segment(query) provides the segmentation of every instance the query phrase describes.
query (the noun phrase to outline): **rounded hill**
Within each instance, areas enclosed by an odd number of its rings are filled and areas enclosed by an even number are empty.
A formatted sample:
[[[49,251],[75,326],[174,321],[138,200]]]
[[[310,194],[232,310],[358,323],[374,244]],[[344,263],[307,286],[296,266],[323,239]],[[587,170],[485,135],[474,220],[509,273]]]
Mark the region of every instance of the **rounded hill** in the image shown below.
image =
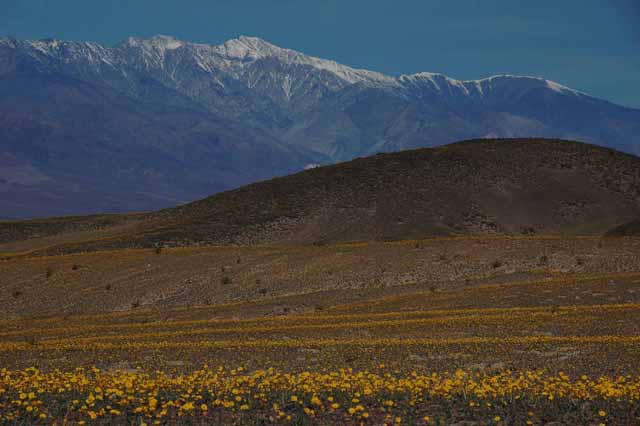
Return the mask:
[[[126,226],[127,216],[121,216],[112,232],[101,228],[100,237],[93,240],[83,233],[81,242],[65,240],[65,250],[89,250],[104,248],[198,245],[203,244],[319,244],[360,241],[414,239],[436,236],[475,235],[602,235],[616,227],[640,217],[640,158],[605,148],[576,142],[545,139],[484,139],[464,141],[445,146],[377,155],[331,166],[321,167],[224,192],[189,204],[144,215],[135,215]],[[29,236],[17,231],[28,227],[29,221],[0,225],[0,234]],[[47,235],[45,219],[35,227],[40,235]],[[73,220],[65,224],[65,233],[73,229]]]
[[[638,217],[640,213],[640,158],[597,146],[568,141],[533,139],[472,140],[439,147],[377,155],[327,167],[316,168],[293,175],[251,185],[158,213],[154,221],[174,224],[157,234],[158,241],[170,242],[301,243],[324,243],[369,240],[408,239],[438,236],[481,234],[572,234],[599,235],[618,225]]]
[[[640,219],[632,221],[616,227],[608,232],[607,235],[609,237],[635,237],[640,236]]]

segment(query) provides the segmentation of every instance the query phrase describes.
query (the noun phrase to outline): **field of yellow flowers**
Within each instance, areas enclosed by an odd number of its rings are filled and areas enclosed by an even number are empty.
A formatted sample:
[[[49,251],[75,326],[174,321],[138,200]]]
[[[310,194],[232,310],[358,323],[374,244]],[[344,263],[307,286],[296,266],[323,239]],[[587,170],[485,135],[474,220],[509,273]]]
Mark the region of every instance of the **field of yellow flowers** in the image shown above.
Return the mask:
[[[132,310],[89,315],[37,317],[0,320],[0,425],[183,425],[324,425],[328,424],[361,425],[631,425],[640,424],[640,302],[640,273],[561,277],[539,281],[493,284],[440,292],[427,291],[384,297],[364,303],[341,304],[325,310],[278,316],[253,317],[245,314],[256,307],[251,303]]]
[[[205,367],[190,374],[170,375],[160,372],[104,372],[96,368],[62,372],[57,370],[46,373],[33,368],[19,371],[0,370],[0,409],[3,424],[221,424],[318,424],[414,424],[449,424],[465,421],[469,424],[545,424],[554,420],[558,424],[636,424],[640,419],[640,377],[622,376],[616,378],[580,376],[574,379],[561,372],[553,375],[530,371],[518,372],[506,371],[490,374],[459,370],[450,373],[402,374],[379,365],[374,371],[341,370],[285,373],[272,369],[247,372],[241,368],[231,369]]]

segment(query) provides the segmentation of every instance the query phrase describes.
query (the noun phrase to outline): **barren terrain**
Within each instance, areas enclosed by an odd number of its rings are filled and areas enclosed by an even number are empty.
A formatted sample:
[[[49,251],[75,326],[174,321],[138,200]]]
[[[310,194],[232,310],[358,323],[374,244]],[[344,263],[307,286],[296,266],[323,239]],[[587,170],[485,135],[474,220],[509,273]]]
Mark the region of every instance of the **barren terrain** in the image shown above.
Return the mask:
[[[383,164],[450,155],[445,150],[402,157],[384,156],[305,174],[256,185],[172,210],[146,214],[53,219],[5,223],[0,226],[0,424],[204,424],[239,425],[294,424],[415,425],[582,424],[630,425],[639,423],[640,379],[640,237],[634,235],[638,185],[637,171],[620,166],[637,164],[638,159],[604,151],[602,159],[580,169],[556,159],[574,177],[556,182],[578,182],[584,170],[604,186],[579,192],[545,186],[551,194],[534,191],[522,173],[521,189],[506,197],[516,203],[529,198],[531,211],[496,215],[496,227],[477,228],[472,220],[447,228],[446,235],[424,236],[433,224],[415,226],[423,211],[416,186],[387,204],[394,192],[378,190],[378,220],[357,222],[361,210],[336,209],[334,198],[324,220],[344,214],[349,227],[310,220],[322,216],[294,204],[282,204],[302,181],[305,197],[318,197],[318,182],[332,182],[325,190],[359,206],[368,190],[343,192],[348,184],[333,185],[360,168],[359,162]],[[522,231],[522,218],[545,225]],[[582,197],[590,202],[579,205],[554,202]],[[611,181],[601,166],[619,164],[608,176],[625,176]],[[403,182],[395,172],[377,182]],[[404,219],[387,228],[391,216]],[[568,144],[567,150],[595,149]],[[499,208],[497,201],[477,208]],[[332,237],[319,238],[326,228]],[[230,231],[216,234],[227,223]],[[502,148],[487,144],[489,151]]]

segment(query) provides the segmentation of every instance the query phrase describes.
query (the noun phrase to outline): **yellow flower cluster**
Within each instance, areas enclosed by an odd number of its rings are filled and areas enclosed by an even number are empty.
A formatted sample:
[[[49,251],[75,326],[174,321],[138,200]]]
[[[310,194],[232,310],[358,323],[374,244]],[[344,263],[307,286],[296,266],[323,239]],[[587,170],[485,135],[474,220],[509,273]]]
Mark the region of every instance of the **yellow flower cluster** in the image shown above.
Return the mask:
[[[640,415],[640,377],[629,376],[592,378],[583,376],[574,379],[563,373],[551,375],[533,371],[519,372],[505,371],[493,374],[464,371],[424,374],[414,372],[404,375],[386,370],[383,364],[373,372],[348,370],[288,373],[270,369],[246,372],[241,368],[232,369],[206,367],[186,375],[169,375],[162,372],[124,371],[106,372],[96,368],[45,372],[32,368],[16,371],[0,370],[0,424],[59,424],[63,423],[81,425],[97,422],[125,421],[129,424],[178,424],[191,418],[205,418],[215,424],[234,424],[250,418],[261,424],[280,424],[304,418],[315,424],[437,424],[458,418],[475,419],[491,424],[510,423],[539,424],[547,411],[568,406],[576,408],[566,412],[583,421],[588,418],[603,424],[614,413],[621,418],[637,420]]]
[[[99,350],[123,350],[196,349],[289,348],[338,347],[394,347],[464,345],[520,345],[554,343],[559,344],[617,344],[640,345],[640,336],[546,336],[503,337],[480,337],[436,339],[430,338],[412,338],[398,339],[392,338],[370,339],[302,339],[282,340],[260,339],[248,341],[227,340],[175,341],[128,341],[113,343],[108,342],[76,341],[47,341],[39,342],[37,347],[38,351],[52,350],[56,351]],[[35,349],[31,344],[20,342],[2,342],[0,346],[0,352],[7,351],[29,351]]]
[[[255,319],[207,319],[178,321],[107,323],[101,324],[91,323],[87,324],[81,321],[83,317],[76,317],[80,324],[72,326],[48,327],[12,330],[0,332],[0,338],[9,338],[19,336],[64,336],[85,334],[102,336],[103,331],[131,337],[155,338],[160,337],[173,337],[177,335],[226,334],[253,332],[258,333],[303,330],[324,330],[358,328],[403,327],[410,325],[433,325],[469,323],[474,324],[480,321],[527,320],[538,319],[543,321],[553,317],[571,318],[576,317],[575,321],[583,321],[586,316],[596,313],[633,312],[640,310],[640,304],[634,303],[590,305],[579,306],[527,307],[440,310],[346,314],[285,316]],[[117,312],[102,316],[110,320],[118,318]],[[61,318],[53,318],[50,322],[65,321]],[[4,329],[14,322],[6,322]]]

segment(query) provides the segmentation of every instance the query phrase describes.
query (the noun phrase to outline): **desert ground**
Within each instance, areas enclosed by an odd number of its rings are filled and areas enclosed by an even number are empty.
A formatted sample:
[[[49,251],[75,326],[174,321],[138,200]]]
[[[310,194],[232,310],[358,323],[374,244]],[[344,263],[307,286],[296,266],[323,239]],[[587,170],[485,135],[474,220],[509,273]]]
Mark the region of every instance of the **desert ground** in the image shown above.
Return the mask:
[[[28,248],[5,244],[0,264],[2,320],[0,347],[0,408],[7,424],[52,424],[94,422],[101,424],[329,424],[638,424],[640,330],[640,238],[533,236],[481,236],[312,246],[217,246],[119,250],[49,256],[39,254],[38,246],[51,241],[34,239]],[[98,402],[95,389],[107,386]],[[149,405],[149,391],[157,402]]]

